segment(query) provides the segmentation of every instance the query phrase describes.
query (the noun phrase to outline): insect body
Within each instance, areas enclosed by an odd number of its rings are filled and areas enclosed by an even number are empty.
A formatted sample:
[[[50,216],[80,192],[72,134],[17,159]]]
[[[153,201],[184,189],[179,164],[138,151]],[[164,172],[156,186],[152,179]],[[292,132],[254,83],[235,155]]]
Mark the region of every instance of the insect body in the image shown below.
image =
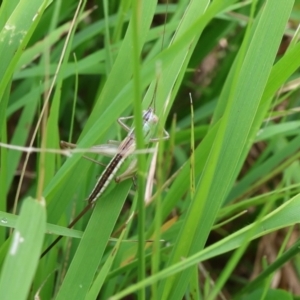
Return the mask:
[[[88,199],[89,202],[95,202],[101,195],[105,190],[111,181],[115,176],[120,167],[128,156],[132,155],[136,148],[135,134],[134,129],[130,129],[122,120],[132,118],[133,117],[121,118],[118,120],[122,127],[130,131],[126,137],[119,146],[115,155],[105,169],[99,179],[95,187],[92,191]],[[157,139],[150,138],[153,134],[158,121],[158,117],[154,114],[154,110],[150,107],[148,110],[143,112],[143,135],[145,144],[147,144],[151,141],[156,141]],[[133,177],[136,171],[137,163],[136,157],[134,158],[124,173],[114,179],[117,183],[129,178]],[[169,137],[168,133],[165,130],[165,136],[162,138],[165,139]]]

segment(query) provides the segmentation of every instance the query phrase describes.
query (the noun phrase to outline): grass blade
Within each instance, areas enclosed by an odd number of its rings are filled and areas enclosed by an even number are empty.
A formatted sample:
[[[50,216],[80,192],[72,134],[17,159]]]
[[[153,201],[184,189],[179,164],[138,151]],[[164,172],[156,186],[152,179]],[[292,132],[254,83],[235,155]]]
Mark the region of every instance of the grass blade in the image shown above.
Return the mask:
[[[14,231],[11,244],[2,269],[0,283],[0,291],[1,299],[26,299],[31,287],[32,281],[34,277],[38,264],[44,237],[46,222],[46,213],[44,204],[35,200],[29,198],[24,201],[16,227],[15,231]]]

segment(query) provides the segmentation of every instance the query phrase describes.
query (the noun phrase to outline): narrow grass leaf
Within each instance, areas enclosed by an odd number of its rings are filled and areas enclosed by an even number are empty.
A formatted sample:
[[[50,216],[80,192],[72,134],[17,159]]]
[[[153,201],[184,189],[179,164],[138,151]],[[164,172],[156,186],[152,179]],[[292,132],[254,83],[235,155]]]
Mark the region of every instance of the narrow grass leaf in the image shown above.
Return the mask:
[[[75,255],[69,268],[65,278],[56,298],[57,300],[69,298],[73,299],[78,298],[82,299],[86,296],[92,284],[97,269],[101,260],[114,227],[123,205],[127,193],[131,184],[129,181],[119,184],[118,189],[114,189],[109,195],[98,200]]]
[[[46,221],[46,213],[44,204],[28,197],[23,203],[19,218],[12,239],[9,251],[7,255],[2,269],[0,283],[0,294],[1,299],[27,299],[39,260],[45,231]]]
[[[300,125],[300,121],[289,121],[291,122],[286,122],[281,124],[277,124],[271,125],[267,127],[262,129],[257,136],[256,141],[256,142],[273,138],[275,136],[280,135],[284,136],[285,135],[289,135],[289,133],[295,134],[295,130],[299,129]]]
[[[0,66],[0,101],[1,101],[5,89],[12,75],[17,62],[22,54],[22,50],[26,45],[39,21],[47,3],[47,1],[36,0],[32,1],[21,0],[14,8],[6,23],[0,32],[0,54],[2,62]],[[6,12],[1,10],[0,20],[3,16],[5,18],[7,17],[2,15]]]
[[[86,300],[88,300],[97,299],[103,284],[106,279],[109,272],[111,268],[122,241],[127,230],[123,230],[115,246],[112,250],[110,254],[103,265],[102,269],[101,270],[95,279],[85,299]]]
[[[111,298],[111,300],[121,299],[139,289],[152,284],[156,282],[172,276],[192,266],[201,262],[236,249],[243,244],[248,233],[251,232],[250,240],[255,239],[268,233],[288,226],[291,226],[298,223],[300,219],[297,209],[300,204],[300,194],[282,205],[278,208],[263,218],[258,224],[254,223],[247,226],[228,236],[214,244],[185,259],[184,259],[152,276],[150,276],[142,282],[130,286]]]
[[[293,1],[281,5],[275,1],[267,1],[260,15],[260,19],[254,32],[239,74],[236,78],[236,82],[231,93],[232,100],[230,106],[226,108],[220,127],[196,191],[195,201],[191,205],[185,219],[185,223],[181,231],[169,263],[171,264],[178,262],[182,257],[186,257],[203,248],[218,211],[235,178],[242,153],[247,142],[247,138],[250,130],[272,67],[282,35],[291,10]],[[163,296],[179,300],[183,295],[189,280],[188,271],[168,280]],[[274,15],[278,17],[274,26]],[[256,88],[249,91],[249,85]]]

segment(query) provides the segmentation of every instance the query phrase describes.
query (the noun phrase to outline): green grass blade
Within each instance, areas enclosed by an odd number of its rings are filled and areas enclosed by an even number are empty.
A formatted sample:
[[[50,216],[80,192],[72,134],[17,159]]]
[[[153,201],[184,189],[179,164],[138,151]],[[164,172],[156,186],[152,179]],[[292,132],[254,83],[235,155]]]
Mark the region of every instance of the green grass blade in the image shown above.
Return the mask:
[[[181,261],[165,269],[154,275],[149,277],[142,282],[133,285],[122,291],[110,299],[115,300],[120,299],[139,289],[169,277],[173,278],[177,274],[199,263],[238,248],[243,244],[247,235],[251,233],[250,239],[255,239],[268,233],[285,227],[299,223],[300,217],[296,209],[300,204],[300,196],[298,195],[287,202],[274,211],[267,215],[258,223],[256,222],[245,227],[217,242]]]
[[[71,229],[69,229],[65,227],[53,224],[46,224],[45,233],[46,233],[65,236],[69,237],[80,238],[82,237],[82,232],[77,230]],[[16,228],[19,217],[20,216],[12,214],[1,211],[0,212],[0,226],[6,227],[9,228]]]
[[[114,189],[109,195],[100,199],[97,203],[88,224],[75,255],[69,268],[63,283],[57,295],[56,299],[77,298],[83,299],[87,294],[92,283],[108,241],[110,237],[120,212],[124,203],[125,197],[129,190],[130,182],[127,182],[120,184],[118,189]],[[91,248],[91,241],[94,246]]]
[[[47,117],[47,134],[38,136],[33,143],[43,154],[31,153],[17,206],[18,212],[27,196],[42,192],[47,202],[48,223],[43,230],[46,235],[43,250],[58,234],[64,237],[38,264],[31,274],[31,288],[27,298],[38,297],[42,299],[134,297],[160,299],[207,298],[226,291],[231,299],[258,295],[270,297],[271,278],[284,262],[279,258],[296,232],[295,224],[299,223],[299,128],[299,76],[300,55],[299,30],[293,25],[298,23],[299,8],[291,1],[181,0],[166,4],[153,0],[144,2],[140,10],[129,1],[107,1],[97,7],[86,6],[76,18],[77,22],[67,51],[61,54],[78,4],[77,0],[51,1],[32,0],[30,5],[42,6],[36,19],[26,1],[4,0],[0,8],[0,52],[2,57],[0,84],[0,117],[1,153],[0,164],[1,231],[0,264],[2,271],[13,235],[6,239],[8,230],[16,227],[23,218],[10,213],[25,153],[3,148],[12,145],[26,146],[40,110],[39,99],[45,98],[61,57],[65,60],[55,81],[55,94],[51,95]],[[110,160],[99,153],[74,153],[69,158],[51,152],[59,153],[59,140],[69,140],[82,148],[103,144],[112,139],[122,140],[126,134],[117,124],[117,118],[133,115],[135,109],[136,120],[141,117],[140,110],[148,108],[155,92],[155,112],[159,119],[158,132],[165,127],[171,135],[170,141],[160,143],[153,184],[154,197],[144,205],[142,180],[137,181],[140,197],[133,188],[128,194],[130,182],[117,185],[112,181],[95,209],[90,211],[70,230],[66,226],[86,204],[86,199],[104,168],[81,158],[84,154],[107,165]],[[253,272],[252,258],[255,253],[263,271],[269,263],[259,257],[261,247],[269,233],[282,235],[283,230],[288,230],[280,244],[268,245],[278,258],[257,280],[263,287],[248,295],[251,285],[247,280]],[[13,29],[11,21],[16,21],[19,32],[24,31],[23,42],[7,38]],[[283,259],[296,269],[294,279],[298,280],[299,261],[294,252]],[[144,179],[151,155],[138,168]],[[194,104],[194,129],[191,125],[190,93]],[[38,258],[36,254],[26,262],[35,265]],[[195,144],[194,159],[190,155],[191,144]],[[118,174],[124,171],[129,162],[125,161]],[[122,241],[116,248],[114,243],[124,234]],[[204,270],[197,264],[208,260]],[[133,215],[123,234],[124,223]],[[132,20],[139,15],[133,31]],[[136,133],[136,139],[142,141],[142,134]],[[296,293],[290,285],[287,294]],[[131,34],[138,32],[134,43]],[[75,97],[76,107],[71,115]],[[128,126],[136,126],[134,119]],[[195,138],[190,140],[191,132]]]
[[[0,54],[2,62],[0,68],[0,102],[9,80],[12,75],[17,62],[21,55],[23,47],[25,47],[34,30],[38,23],[45,8],[47,1],[37,1],[39,0],[29,1],[23,0],[18,2],[9,16],[6,23],[0,32]],[[1,10],[0,18],[6,18],[4,10]]]
[[[185,218],[185,222],[178,239],[169,263],[172,264],[204,247],[205,241],[219,209],[235,178],[243,149],[247,143],[247,139],[254,117],[256,113],[274,61],[277,50],[289,16],[293,1],[281,5],[275,1],[268,1],[263,10],[249,46],[238,77],[231,93],[231,105],[227,107],[220,126],[205,168],[197,189],[195,197]],[[173,277],[165,283],[163,298],[181,299],[189,281],[189,272],[185,272],[179,276]],[[278,17],[274,26],[274,15]],[[249,85],[256,88],[249,91]]]
[[[31,287],[32,282],[38,264],[43,242],[46,222],[46,213],[44,205],[32,199],[29,198],[24,201],[12,240],[9,251],[7,255],[2,269],[0,283],[0,291],[1,299],[26,299]]]
[[[118,251],[122,241],[124,238],[126,232],[127,231],[123,230],[116,244],[112,250],[110,254],[103,265],[102,269],[101,270],[98,274],[85,299],[86,300],[88,300],[97,299],[98,295],[99,294],[104,282],[105,281],[110,270],[112,266],[116,255]]]

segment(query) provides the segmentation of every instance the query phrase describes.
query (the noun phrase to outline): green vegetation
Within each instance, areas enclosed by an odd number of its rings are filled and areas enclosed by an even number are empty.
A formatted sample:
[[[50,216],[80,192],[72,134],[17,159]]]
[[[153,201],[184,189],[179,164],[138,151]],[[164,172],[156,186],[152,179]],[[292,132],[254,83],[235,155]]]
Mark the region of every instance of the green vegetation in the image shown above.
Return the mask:
[[[0,229],[0,299],[32,299],[35,294],[45,299],[296,299],[300,270],[298,254],[297,224],[300,220],[299,133],[299,83],[300,49],[297,28],[300,18],[299,1],[255,0],[251,1],[213,0],[165,2],[147,1],[72,1],[2,0],[0,15]],[[87,198],[104,167],[81,158],[85,154],[106,164],[110,160],[94,153],[84,153],[92,146],[107,143],[111,138],[120,140],[127,135],[117,124],[118,117],[134,115],[133,127],[141,128],[141,110],[147,108],[153,101],[159,121],[157,136],[166,128],[170,134],[170,140],[159,143],[155,174],[150,173],[154,144],[145,152],[140,130],[136,131],[138,148],[147,155],[138,154],[137,187],[129,180],[118,184],[113,182],[91,211],[84,216],[72,230],[66,226],[85,207]],[[60,139],[76,143],[81,150],[74,152],[60,150]],[[59,235],[66,236],[41,260],[41,252]],[[194,102],[191,110],[190,97]]]

